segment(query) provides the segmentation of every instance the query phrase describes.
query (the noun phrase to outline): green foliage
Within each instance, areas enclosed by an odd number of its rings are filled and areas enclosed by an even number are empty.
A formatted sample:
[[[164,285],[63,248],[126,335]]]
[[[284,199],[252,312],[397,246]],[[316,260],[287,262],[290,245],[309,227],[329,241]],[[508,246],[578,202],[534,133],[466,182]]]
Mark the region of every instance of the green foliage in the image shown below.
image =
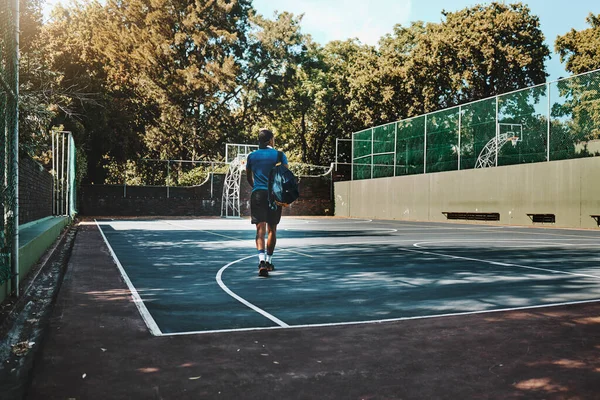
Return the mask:
[[[167,175],[166,165],[146,163],[143,159],[221,160],[225,143],[255,143],[257,129],[267,125],[276,131],[276,146],[286,151],[291,161],[327,165],[333,160],[336,138],[349,138],[351,132],[540,83],[545,80],[544,63],[549,54],[537,18],[521,3],[506,5],[495,2],[443,13],[441,23],[415,22],[406,27],[397,24],[392,33],[382,37],[377,47],[365,45],[356,40],[336,41],[320,46],[301,30],[302,18],[284,11],[269,18],[256,14],[250,0],[189,1],[185,0],[129,0],[85,1],[55,8],[52,19],[42,27],[39,0],[28,3],[31,11],[25,25],[23,74],[27,87],[22,105],[24,143],[41,150],[49,139],[49,127],[60,125],[73,132],[80,153],[87,155],[87,181],[96,183],[163,184],[194,184],[208,173],[205,166],[193,169],[174,165]],[[452,146],[453,119],[434,121],[437,136],[430,138],[443,149]],[[592,43],[595,36],[586,32],[567,34],[562,46],[566,58],[582,40]],[[406,155],[405,173],[422,169],[423,154]],[[522,100],[512,99],[514,114],[532,115]],[[454,155],[437,154],[440,163],[455,164]],[[591,31],[597,32],[598,17],[590,16]],[[573,65],[590,66],[571,55]]]
[[[600,69],[600,14],[596,15],[590,13],[586,20],[591,27],[581,31],[572,30],[564,35],[557,38],[555,44],[555,49],[559,55],[561,62],[566,62],[566,69],[575,74],[582,73],[593,70]]]

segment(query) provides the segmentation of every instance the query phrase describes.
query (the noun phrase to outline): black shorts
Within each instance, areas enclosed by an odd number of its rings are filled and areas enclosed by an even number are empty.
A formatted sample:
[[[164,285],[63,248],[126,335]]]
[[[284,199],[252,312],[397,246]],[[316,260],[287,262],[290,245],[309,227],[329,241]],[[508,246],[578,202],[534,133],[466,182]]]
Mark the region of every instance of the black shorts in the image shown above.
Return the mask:
[[[256,224],[262,222],[266,222],[270,225],[278,225],[281,219],[282,209],[280,205],[274,211],[269,207],[267,190],[257,190],[252,192],[251,197],[251,223]]]

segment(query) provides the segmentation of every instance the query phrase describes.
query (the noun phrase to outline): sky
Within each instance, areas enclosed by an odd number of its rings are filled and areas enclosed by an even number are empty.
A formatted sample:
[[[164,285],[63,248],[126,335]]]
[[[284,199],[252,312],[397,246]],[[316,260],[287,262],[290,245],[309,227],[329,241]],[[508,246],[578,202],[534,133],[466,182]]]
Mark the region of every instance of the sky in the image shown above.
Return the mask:
[[[386,34],[393,32],[393,26],[397,24],[408,26],[411,21],[438,22],[442,20],[442,10],[455,11],[481,3],[487,4],[491,1],[457,0],[253,0],[253,4],[257,12],[272,19],[275,11],[287,11],[297,15],[304,14],[301,25],[303,33],[310,34],[315,41],[323,45],[333,40],[345,40],[351,38],[358,38],[364,44],[376,45],[379,39]],[[554,53],[554,41],[558,35],[563,35],[572,29],[581,30],[589,27],[585,20],[589,13],[600,14],[600,2],[596,0],[525,0],[532,14],[539,17],[541,28],[552,56],[551,60],[546,60],[546,69],[549,74],[548,80],[550,81],[569,76],[560,62],[558,55]],[[53,5],[63,0],[47,0],[43,15],[47,17]]]
[[[273,17],[275,11],[287,11],[297,15],[304,14],[301,26],[304,33],[310,34],[317,43],[324,44],[333,40],[344,40],[350,38],[358,38],[362,43],[376,45],[380,37],[393,32],[393,26],[397,24],[407,26],[413,21],[438,22],[442,20],[442,10],[455,11],[478,4],[489,4],[491,1],[455,0],[253,0],[256,11],[266,17]],[[550,81],[569,76],[560,62],[558,55],[554,53],[554,41],[558,35],[563,35],[572,29],[581,30],[589,27],[585,20],[589,13],[600,14],[600,0],[530,0],[522,2],[529,6],[532,14],[539,17],[541,29],[546,39],[546,43],[551,51],[552,59],[546,62],[546,71],[551,75],[547,78]]]

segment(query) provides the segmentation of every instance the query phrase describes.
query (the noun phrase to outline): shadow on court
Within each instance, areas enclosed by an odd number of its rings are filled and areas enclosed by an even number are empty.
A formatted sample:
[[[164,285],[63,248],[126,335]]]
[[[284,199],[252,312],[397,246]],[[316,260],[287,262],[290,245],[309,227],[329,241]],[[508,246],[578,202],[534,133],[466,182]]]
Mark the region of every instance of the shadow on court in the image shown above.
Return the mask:
[[[390,399],[489,399],[524,398],[531,399],[596,398],[600,387],[600,302],[514,311],[368,324],[155,337],[150,335],[95,225],[80,225],[67,272],[41,353],[36,363],[27,399],[197,399],[201,398],[262,399]],[[264,309],[285,319],[285,312],[294,307],[328,311],[327,321],[352,317],[353,322],[376,309],[389,314],[409,312],[425,302],[416,315],[439,314],[452,298],[457,299],[451,310],[504,306],[508,303],[526,303],[545,299],[552,303],[597,295],[598,285],[592,278],[520,268],[507,275],[505,266],[478,263],[480,270],[474,271],[467,260],[453,257],[442,263],[431,252],[457,257],[476,257],[495,262],[518,264],[540,259],[535,265],[544,268],[544,260],[559,257],[567,272],[590,274],[590,256],[574,250],[546,248],[504,250],[444,247],[403,254],[394,261],[399,247],[387,244],[375,248],[365,245],[347,247],[343,256],[325,245],[319,249],[316,272],[301,281],[293,276],[310,274],[314,264],[299,262],[294,272],[282,271],[279,277],[257,281],[262,285],[279,285],[267,300],[260,287],[241,284],[254,278],[254,267],[228,269],[222,277],[247,298],[264,304]],[[178,254],[174,258],[160,259],[163,235],[149,233],[140,249],[125,242],[115,252],[130,253],[133,261],[138,251],[152,257],[154,251],[166,270],[158,271],[162,285],[146,289],[166,289],[171,297],[184,298],[190,293],[177,293],[183,279],[195,284],[196,291],[208,299],[219,298],[201,279],[177,278],[190,260],[187,251],[198,251],[199,241],[185,242],[187,232],[181,232],[181,237],[170,236]],[[206,239],[206,263],[212,267],[212,261],[235,254],[215,254],[219,251],[238,252]],[[200,305],[189,302],[187,314],[175,314],[174,318],[189,319]],[[333,259],[343,259],[347,264],[343,271],[331,265]],[[384,309],[381,304],[392,298],[394,304]],[[242,307],[219,312],[247,312]],[[218,316],[209,312],[201,318],[209,320]],[[166,273],[179,263],[178,274]],[[149,268],[141,263],[127,268]],[[291,323],[297,313],[287,312]],[[364,304],[357,300],[375,296]],[[406,293],[398,297],[393,291]]]

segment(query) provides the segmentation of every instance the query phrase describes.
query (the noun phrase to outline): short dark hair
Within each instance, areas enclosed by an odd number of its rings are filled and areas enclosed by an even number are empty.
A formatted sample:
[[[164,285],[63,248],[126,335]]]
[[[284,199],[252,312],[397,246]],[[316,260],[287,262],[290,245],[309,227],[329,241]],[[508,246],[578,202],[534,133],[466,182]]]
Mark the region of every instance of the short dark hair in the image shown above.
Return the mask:
[[[258,136],[259,146],[261,148],[266,148],[269,143],[274,136],[273,132],[271,130],[263,128],[264,129],[260,129]]]

